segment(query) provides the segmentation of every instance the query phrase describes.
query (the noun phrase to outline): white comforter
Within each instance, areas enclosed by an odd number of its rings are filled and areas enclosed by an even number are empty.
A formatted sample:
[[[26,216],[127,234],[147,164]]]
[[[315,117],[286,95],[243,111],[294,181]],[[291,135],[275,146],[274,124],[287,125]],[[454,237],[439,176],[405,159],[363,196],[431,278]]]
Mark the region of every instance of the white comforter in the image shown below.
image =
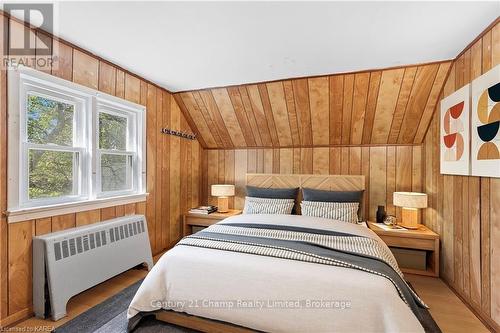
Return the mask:
[[[353,269],[239,253],[184,246],[177,246],[165,253],[147,276],[133,299],[128,310],[128,319],[142,311],[153,311],[162,308],[227,322],[254,329],[271,332],[423,332],[423,328],[408,306],[402,301],[392,283],[383,277]],[[225,220],[219,223],[255,223],[291,225],[353,233],[378,239],[375,233],[365,227],[326,219],[292,215],[240,215]]]

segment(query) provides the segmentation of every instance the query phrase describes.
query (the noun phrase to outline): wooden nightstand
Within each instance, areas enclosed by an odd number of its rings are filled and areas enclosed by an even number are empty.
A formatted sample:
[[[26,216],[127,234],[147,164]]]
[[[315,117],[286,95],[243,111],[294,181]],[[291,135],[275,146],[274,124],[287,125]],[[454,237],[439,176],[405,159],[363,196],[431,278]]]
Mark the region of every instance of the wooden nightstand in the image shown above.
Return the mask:
[[[376,233],[389,247],[398,248],[418,250],[426,251],[426,270],[420,270],[408,268],[400,268],[405,273],[423,275],[437,277],[439,276],[439,235],[423,225],[420,225],[419,229],[415,230],[383,230],[378,224],[373,222],[369,222],[370,229]]]
[[[230,210],[226,213],[217,212],[205,215],[203,214],[198,214],[188,213],[183,216],[183,231],[184,237],[192,233],[192,227],[195,226],[203,227],[207,227],[229,217],[241,214],[243,212],[240,210]]]

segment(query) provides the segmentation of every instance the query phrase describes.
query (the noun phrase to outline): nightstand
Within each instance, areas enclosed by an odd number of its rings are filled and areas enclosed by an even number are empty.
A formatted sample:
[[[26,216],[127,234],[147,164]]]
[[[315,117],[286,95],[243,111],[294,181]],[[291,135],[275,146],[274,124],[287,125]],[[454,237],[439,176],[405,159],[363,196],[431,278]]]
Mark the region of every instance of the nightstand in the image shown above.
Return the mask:
[[[369,222],[369,228],[373,231],[395,252],[399,249],[406,249],[419,251],[425,251],[425,257],[426,269],[422,270],[418,269],[401,267],[404,263],[398,263],[404,273],[439,277],[439,235],[423,225],[419,225],[419,229],[413,230],[385,230],[378,224],[373,222]]]
[[[226,213],[215,212],[210,214],[200,214],[188,213],[183,216],[183,231],[184,237],[192,233],[192,227],[194,226],[203,227],[207,227],[229,217],[241,214],[243,212],[240,210],[230,210]]]

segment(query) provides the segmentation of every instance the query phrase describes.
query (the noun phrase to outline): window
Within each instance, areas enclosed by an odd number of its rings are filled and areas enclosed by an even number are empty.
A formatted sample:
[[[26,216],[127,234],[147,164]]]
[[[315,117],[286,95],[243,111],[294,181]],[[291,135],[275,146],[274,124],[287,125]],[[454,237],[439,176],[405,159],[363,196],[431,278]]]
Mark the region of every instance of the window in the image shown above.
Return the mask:
[[[144,194],[145,184],[145,160],[142,156],[145,140],[145,111],[144,107],[28,68],[20,68],[9,71],[9,167],[9,189],[8,198],[9,214],[16,211],[55,205],[98,201],[100,200]]]
[[[80,124],[82,111],[82,104],[68,98],[64,99],[52,92],[29,87],[24,95],[26,131],[22,136],[23,149],[22,154],[22,164],[26,173],[25,178],[27,182],[24,187],[22,200],[27,205],[36,205],[37,203],[48,202],[55,198],[73,200],[82,196],[86,196],[86,190],[79,181],[81,177],[81,166],[85,158],[85,143],[80,140],[84,127]]]
[[[98,187],[98,196],[109,196],[119,192],[135,192],[139,184],[137,181],[139,175],[137,174],[138,166],[137,124],[137,114],[132,110],[128,110],[122,107],[120,108],[106,101],[100,100],[98,104],[97,113],[97,140],[98,144],[96,161],[98,161],[97,169]]]

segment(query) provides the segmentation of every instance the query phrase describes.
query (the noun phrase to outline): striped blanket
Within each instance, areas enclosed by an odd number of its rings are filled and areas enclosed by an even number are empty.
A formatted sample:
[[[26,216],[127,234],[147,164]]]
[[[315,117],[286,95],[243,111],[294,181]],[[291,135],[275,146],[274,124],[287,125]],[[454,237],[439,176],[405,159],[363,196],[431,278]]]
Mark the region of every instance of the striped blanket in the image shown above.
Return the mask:
[[[370,238],[357,235],[325,230],[269,224],[235,223],[226,223],[211,226],[193,235],[184,238],[175,246],[189,246],[237,252],[293,260],[336,266],[359,270],[378,275],[387,279],[393,284],[402,300],[407,304],[420,321],[418,307],[428,307],[407,284],[392,254],[380,240]]]

